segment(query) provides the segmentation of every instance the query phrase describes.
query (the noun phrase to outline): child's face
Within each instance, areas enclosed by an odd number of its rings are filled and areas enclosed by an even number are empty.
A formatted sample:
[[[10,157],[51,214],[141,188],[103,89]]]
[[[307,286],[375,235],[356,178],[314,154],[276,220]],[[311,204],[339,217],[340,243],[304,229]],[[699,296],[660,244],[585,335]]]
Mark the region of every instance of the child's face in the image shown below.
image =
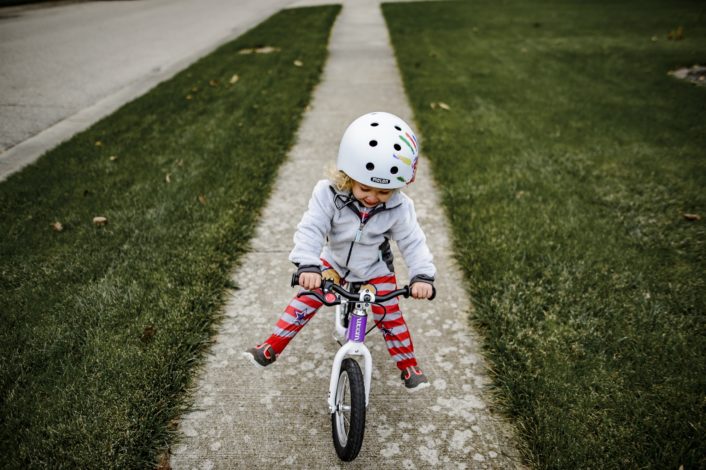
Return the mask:
[[[353,196],[365,206],[368,207],[373,207],[381,203],[387,202],[393,194],[393,190],[380,189],[369,187],[361,184],[354,180],[352,190]]]

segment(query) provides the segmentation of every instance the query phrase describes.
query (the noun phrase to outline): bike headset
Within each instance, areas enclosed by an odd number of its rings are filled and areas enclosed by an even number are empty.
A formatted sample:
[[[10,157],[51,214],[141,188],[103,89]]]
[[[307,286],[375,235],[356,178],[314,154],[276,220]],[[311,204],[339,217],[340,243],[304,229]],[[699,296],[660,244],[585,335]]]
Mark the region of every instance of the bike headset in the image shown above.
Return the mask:
[[[383,321],[387,313],[386,307],[382,303],[374,302],[366,302],[372,305],[377,305],[383,308],[383,314],[379,321],[375,321],[373,318],[374,324],[370,329],[366,331],[366,336],[374,329],[380,325]],[[360,288],[369,283],[363,282],[348,282],[347,284],[351,287],[350,292],[360,292]],[[353,306],[357,303],[362,303],[359,301],[349,300],[344,313],[347,320],[350,314],[355,307]],[[323,283],[322,285],[322,291],[323,289]]]

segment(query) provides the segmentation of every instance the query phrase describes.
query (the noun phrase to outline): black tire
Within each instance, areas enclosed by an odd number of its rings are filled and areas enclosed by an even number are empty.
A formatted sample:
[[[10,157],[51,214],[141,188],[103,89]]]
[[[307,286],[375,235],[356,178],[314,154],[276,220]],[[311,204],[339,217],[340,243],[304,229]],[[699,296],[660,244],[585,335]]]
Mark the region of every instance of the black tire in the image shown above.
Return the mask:
[[[366,415],[364,380],[360,367],[354,359],[346,358],[342,363],[336,395],[334,399],[338,409],[331,416],[333,441],[338,457],[344,461],[352,461],[357,457],[362,445],[365,427],[365,413]]]

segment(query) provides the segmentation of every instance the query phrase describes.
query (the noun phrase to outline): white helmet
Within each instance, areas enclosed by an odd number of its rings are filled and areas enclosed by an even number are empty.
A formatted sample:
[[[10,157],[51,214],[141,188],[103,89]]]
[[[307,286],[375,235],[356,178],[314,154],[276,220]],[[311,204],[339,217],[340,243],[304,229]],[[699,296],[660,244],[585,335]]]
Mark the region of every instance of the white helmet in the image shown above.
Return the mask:
[[[372,112],[359,117],[348,126],[340,142],[337,163],[337,168],[359,183],[379,189],[394,189],[403,187],[412,182],[415,176],[419,150],[417,139],[410,127],[400,118],[392,114],[384,112]]]

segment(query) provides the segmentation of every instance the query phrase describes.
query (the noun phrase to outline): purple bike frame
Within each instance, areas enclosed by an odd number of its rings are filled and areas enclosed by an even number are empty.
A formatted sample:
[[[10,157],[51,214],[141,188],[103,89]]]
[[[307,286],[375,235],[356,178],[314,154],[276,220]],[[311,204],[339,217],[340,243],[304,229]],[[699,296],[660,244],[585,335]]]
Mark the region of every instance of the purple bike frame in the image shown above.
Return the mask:
[[[367,322],[367,315],[357,315],[353,312],[350,316],[350,321],[348,329],[348,340],[354,342],[359,343],[363,343],[365,339]]]

